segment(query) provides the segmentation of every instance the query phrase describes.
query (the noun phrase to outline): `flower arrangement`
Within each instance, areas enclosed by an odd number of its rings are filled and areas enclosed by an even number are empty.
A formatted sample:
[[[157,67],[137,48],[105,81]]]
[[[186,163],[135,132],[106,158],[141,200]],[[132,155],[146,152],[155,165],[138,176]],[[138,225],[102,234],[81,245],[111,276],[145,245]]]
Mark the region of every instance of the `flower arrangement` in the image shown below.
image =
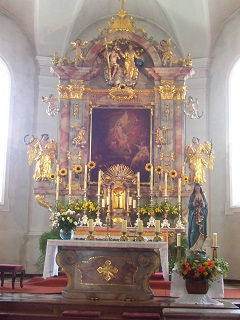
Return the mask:
[[[202,281],[209,284],[210,282],[214,281],[218,273],[225,275],[227,274],[228,267],[228,263],[227,263],[221,259],[213,259],[207,258],[203,260],[192,258],[188,258],[184,261],[182,260],[177,262],[177,273],[179,273],[185,280],[188,279],[192,281]]]
[[[89,200],[84,201],[80,199],[75,199],[77,200],[72,200],[71,202],[67,204],[63,204],[59,202],[57,205],[57,210],[55,211],[65,211],[70,210],[75,212],[80,215],[81,215],[85,212],[87,214],[88,218],[95,218],[96,213],[98,209],[98,203],[93,201]]]
[[[56,213],[51,219],[53,222],[53,226],[59,229],[61,229],[65,232],[68,232],[72,230],[76,230],[77,225],[78,227],[80,216],[76,212],[69,209],[67,210],[63,210],[59,212]]]
[[[159,204],[155,204],[151,206],[149,202],[146,203],[139,208],[140,217],[143,221],[144,220],[149,216],[153,215],[155,218],[156,219],[160,219],[166,214],[168,215],[168,219],[173,221],[178,217],[179,213],[179,209],[177,205],[172,205],[168,202],[163,201]]]

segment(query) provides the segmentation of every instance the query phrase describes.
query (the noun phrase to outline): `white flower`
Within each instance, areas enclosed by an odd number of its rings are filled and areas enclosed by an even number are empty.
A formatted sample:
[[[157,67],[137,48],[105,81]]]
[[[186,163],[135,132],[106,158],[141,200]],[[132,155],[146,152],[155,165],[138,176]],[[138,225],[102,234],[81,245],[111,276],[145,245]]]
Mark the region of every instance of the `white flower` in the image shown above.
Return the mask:
[[[56,215],[57,217],[61,215],[60,212],[57,212]]]
[[[66,218],[62,217],[62,221],[65,221],[65,219]]]
[[[74,225],[76,225],[77,227],[78,223],[77,221],[76,221],[74,221]]]

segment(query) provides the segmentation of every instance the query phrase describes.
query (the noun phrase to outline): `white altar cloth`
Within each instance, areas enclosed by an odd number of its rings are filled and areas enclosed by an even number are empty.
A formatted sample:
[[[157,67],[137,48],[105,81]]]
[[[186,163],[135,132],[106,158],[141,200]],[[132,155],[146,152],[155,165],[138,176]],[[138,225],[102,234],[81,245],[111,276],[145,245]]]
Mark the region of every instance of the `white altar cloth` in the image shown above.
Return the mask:
[[[137,242],[105,241],[97,241],[75,240],[48,240],[47,245],[44,265],[43,278],[46,278],[58,275],[58,270],[59,268],[56,262],[56,256],[58,252],[58,246],[69,247],[70,250],[72,246],[76,248],[76,247],[102,248],[132,248],[149,249],[153,249],[159,251],[162,269],[164,279],[167,281],[169,280],[168,255],[168,242]]]
[[[171,283],[170,292],[170,296],[175,297],[181,297],[187,294],[185,283],[185,281],[173,268],[172,272]],[[210,287],[208,291],[208,296],[212,298],[224,298],[224,287],[223,278],[222,274],[218,274],[215,278],[217,278],[212,282],[210,283]]]
[[[224,304],[218,301],[213,299],[207,294],[187,294],[189,293],[185,294],[181,297],[177,299],[174,303],[177,304],[186,304],[203,305],[201,304],[208,305],[224,305]]]

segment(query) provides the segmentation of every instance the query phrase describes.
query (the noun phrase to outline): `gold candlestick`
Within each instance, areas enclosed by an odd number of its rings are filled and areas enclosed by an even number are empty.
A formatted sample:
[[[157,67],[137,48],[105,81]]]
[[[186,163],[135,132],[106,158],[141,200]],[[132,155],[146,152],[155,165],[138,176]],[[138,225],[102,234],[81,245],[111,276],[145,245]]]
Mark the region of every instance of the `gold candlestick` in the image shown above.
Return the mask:
[[[155,235],[152,241],[155,242],[161,242],[162,240],[160,236],[159,237],[160,232],[156,232],[155,230]]]
[[[147,240],[148,239],[142,236],[143,232],[138,232],[138,236],[136,237],[136,241],[142,242],[145,241],[146,243]]]
[[[129,241],[129,239],[126,234],[127,233],[122,231],[121,234],[122,232],[122,234],[119,240],[122,241]]]
[[[88,235],[85,240],[91,240],[89,241],[95,240],[95,237],[93,235],[93,231],[88,231]]]
[[[213,259],[216,258],[217,258],[217,248],[219,248],[219,246],[214,246],[210,247],[213,249]]]
[[[111,241],[112,239],[111,235],[110,237],[109,228],[111,220],[110,213],[109,211],[111,210],[109,210],[107,213],[106,222],[107,226],[107,230],[106,234],[104,238],[105,241]]]

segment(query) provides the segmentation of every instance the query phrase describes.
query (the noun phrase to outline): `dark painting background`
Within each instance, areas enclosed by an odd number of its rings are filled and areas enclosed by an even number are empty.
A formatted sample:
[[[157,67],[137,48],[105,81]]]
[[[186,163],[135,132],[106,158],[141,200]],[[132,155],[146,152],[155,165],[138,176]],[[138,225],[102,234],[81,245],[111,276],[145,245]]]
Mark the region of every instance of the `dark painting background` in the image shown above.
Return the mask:
[[[105,171],[113,165],[120,164],[124,164],[135,172],[141,172],[141,182],[149,182],[149,173],[145,169],[145,165],[150,162],[150,145],[151,109],[121,108],[100,107],[102,108],[92,109],[92,126],[91,149],[90,160],[96,162],[96,168],[91,171],[91,181],[97,181],[97,173],[99,169]]]

